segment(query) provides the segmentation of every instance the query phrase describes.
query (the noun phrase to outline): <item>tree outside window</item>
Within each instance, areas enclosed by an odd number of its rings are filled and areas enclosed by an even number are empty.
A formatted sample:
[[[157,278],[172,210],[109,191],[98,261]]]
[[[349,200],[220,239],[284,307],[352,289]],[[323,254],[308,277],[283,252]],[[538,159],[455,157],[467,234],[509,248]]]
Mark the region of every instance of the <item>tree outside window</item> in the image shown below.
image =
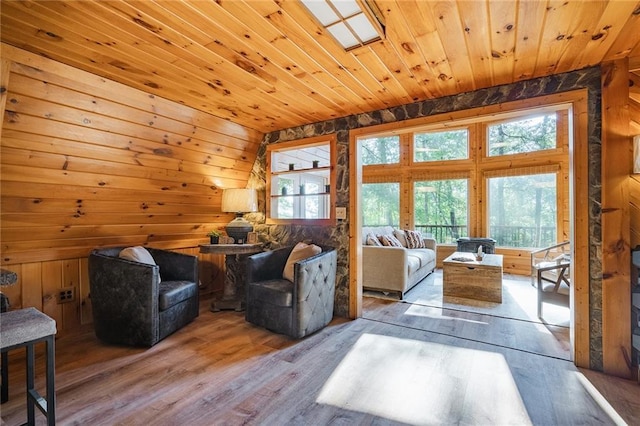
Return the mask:
[[[468,236],[468,179],[452,179],[450,180],[418,181],[414,183],[414,225],[416,229],[421,231],[424,235],[429,234],[440,244],[455,243],[458,238]]]

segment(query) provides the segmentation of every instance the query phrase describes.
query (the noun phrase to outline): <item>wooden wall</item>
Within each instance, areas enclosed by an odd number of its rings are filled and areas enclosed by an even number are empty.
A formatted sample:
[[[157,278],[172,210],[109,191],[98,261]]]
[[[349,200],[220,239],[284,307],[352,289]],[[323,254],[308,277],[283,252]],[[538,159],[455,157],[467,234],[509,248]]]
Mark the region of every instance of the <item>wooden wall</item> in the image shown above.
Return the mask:
[[[640,135],[640,57],[629,58],[629,70],[630,68],[629,78],[630,82],[629,87],[629,95],[630,136]],[[632,174],[630,179],[629,188],[630,205],[631,245],[632,248],[640,246],[640,174]]]
[[[245,188],[252,169],[262,134],[207,114],[15,48],[2,43],[2,104],[3,120],[1,138],[1,266],[18,273],[19,284],[3,288],[14,308],[35,306],[57,320],[59,330],[68,330],[90,321],[86,258],[91,249],[102,246],[143,245],[197,254],[199,244],[208,242],[207,230],[224,226],[234,216],[220,212],[222,188]],[[215,291],[222,282],[222,258],[210,255],[201,258],[203,291]],[[77,296],[74,303],[58,304],[59,288],[75,287]]]

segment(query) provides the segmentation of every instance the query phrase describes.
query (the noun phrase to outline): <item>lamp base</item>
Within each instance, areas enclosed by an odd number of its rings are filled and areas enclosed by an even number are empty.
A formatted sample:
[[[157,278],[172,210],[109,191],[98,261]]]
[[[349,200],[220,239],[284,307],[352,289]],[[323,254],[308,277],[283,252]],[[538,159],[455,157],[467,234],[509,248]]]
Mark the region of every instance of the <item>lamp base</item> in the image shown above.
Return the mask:
[[[253,225],[240,216],[241,217],[237,217],[226,226],[225,229],[228,236],[234,238],[235,244],[245,244],[247,239],[247,234],[253,231]]]

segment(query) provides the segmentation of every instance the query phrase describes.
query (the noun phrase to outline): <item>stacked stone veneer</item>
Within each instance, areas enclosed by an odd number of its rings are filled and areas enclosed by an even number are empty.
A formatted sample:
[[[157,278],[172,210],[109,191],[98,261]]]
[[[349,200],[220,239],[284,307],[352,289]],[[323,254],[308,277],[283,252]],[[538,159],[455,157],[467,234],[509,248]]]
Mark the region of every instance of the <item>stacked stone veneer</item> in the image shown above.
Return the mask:
[[[601,196],[601,74],[598,66],[582,70],[468,92],[457,95],[414,103],[392,108],[354,115],[265,134],[249,184],[259,190],[261,211],[265,212],[266,162],[266,146],[270,144],[336,133],[337,139],[336,194],[336,206],[348,206],[349,196],[349,130],[438,114],[536,97],[584,88],[588,90],[588,121],[590,208],[589,235],[590,247],[590,347],[591,368],[602,371],[602,327],[601,302],[602,292],[601,269],[601,222],[600,218]],[[247,218],[254,221],[261,240],[270,248],[291,244],[308,239],[320,244],[335,246],[338,250],[338,271],[335,312],[339,316],[348,316],[349,298],[349,255],[349,220],[342,221],[335,227],[288,225],[265,225],[264,214],[259,213]]]

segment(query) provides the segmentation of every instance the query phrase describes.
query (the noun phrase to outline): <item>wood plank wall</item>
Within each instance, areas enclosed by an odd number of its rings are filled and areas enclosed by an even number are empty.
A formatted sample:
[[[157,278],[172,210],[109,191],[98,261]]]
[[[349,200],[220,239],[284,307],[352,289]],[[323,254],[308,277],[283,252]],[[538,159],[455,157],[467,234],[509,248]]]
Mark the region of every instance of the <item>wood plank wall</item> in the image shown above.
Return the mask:
[[[261,133],[151,95],[7,45],[2,43],[2,89],[3,121],[1,137],[1,266],[18,273],[19,284],[3,288],[14,308],[34,306],[57,320],[59,330],[69,330],[91,321],[86,258],[92,248],[105,246],[142,245],[198,254],[197,245],[208,242],[207,230],[223,227],[234,216],[220,211],[222,188],[245,188],[262,138]],[[223,260],[219,254],[200,257],[202,292],[211,292],[221,288]],[[73,303],[58,304],[59,289],[74,286],[77,295]]]

